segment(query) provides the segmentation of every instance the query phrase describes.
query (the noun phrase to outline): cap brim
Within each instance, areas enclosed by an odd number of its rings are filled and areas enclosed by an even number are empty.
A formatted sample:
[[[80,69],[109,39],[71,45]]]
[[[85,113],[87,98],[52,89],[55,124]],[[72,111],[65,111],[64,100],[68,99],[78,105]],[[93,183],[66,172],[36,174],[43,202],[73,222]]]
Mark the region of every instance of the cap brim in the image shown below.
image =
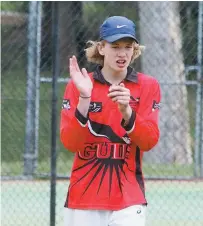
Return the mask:
[[[118,34],[114,35],[103,38],[103,40],[105,40],[110,43],[112,43],[119,40],[123,38],[130,38],[134,39],[137,43],[139,43],[137,39],[132,35],[128,34]]]

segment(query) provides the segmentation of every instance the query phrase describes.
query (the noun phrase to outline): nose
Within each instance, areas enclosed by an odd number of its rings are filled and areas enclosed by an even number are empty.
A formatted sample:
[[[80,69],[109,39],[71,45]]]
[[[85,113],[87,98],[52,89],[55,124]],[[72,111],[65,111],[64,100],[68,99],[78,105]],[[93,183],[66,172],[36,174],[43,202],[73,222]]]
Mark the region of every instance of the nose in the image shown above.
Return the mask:
[[[125,54],[125,49],[124,48],[120,48],[118,52],[118,56],[121,57],[125,57],[126,53]]]

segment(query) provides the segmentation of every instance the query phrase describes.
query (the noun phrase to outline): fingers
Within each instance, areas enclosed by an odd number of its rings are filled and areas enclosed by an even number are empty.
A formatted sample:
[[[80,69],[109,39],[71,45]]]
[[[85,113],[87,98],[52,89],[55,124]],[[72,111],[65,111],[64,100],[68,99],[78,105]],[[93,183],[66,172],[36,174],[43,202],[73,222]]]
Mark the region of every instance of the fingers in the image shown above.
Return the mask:
[[[125,91],[115,91],[108,93],[108,97],[112,98],[116,96],[126,96],[130,98],[130,94],[128,90],[123,90]]]
[[[129,102],[130,101],[121,100],[117,100],[116,102],[121,105],[126,106],[128,106]]]
[[[126,88],[125,87],[123,83],[119,84],[121,85],[112,85],[109,89],[108,97],[112,98],[116,96],[128,96],[130,99],[130,90]]]
[[[129,96],[116,96],[110,99],[114,102],[118,102],[122,101],[128,103],[129,103],[130,99]]]
[[[80,69],[78,65],[77,58],[73,55],[69,60],[69,69],[71,78],[73,78],[77,76],[77,77],[84,76],[84,77],[88,76],[87,70],[84,68],[80,71]]]
[[[125,87],[123,83],[119,84],[121,85],[113,85],[109,88],[109,92],[118,91],[130,91],[126,88]]]
[[[84,77],[87,77],[88,75],[88,73],[86,69],[84,68],[82,68],[82,73]]]
[[[71,57],[69,60],[69,68],[70,72],[74,72],[77,71],[74,61],[75,60]]]
[[[75,56],[75,55],[72,56],[72,60],[73,66],[74,66],[76,70],[80,72],[80,69],[78,64],[77,59]]]
[[[70,75],[72,78],[75,72],[75,69],[73,65],[73,61],[71,57],[69,60],[69,69]]]
[[[69,67],[71,71],[80,72],[80,69],[78,65],[77,58],[74,56],[72,56],[69,60]]]
[[[112,101],[124,106],[127,106],[129,104],[130,100],[130,90],[124,87],[126,86],[122,83],[119,85],[112,85],[109,89],[108,97],[110,97]]]

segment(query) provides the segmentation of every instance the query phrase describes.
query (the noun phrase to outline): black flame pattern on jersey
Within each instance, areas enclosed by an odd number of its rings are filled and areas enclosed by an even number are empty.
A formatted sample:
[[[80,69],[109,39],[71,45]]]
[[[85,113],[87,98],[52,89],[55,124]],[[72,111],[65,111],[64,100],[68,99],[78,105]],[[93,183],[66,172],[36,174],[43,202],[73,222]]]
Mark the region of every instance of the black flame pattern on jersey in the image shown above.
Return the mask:
[[[117,179],[117,182],[121,193],[122,195],[122,187],[123,185],[121,180],[121,176],[124,175],[124,178],[129,182],[125,172],[123,168],[126,167],[126,169],[130,171],[135,173],[135,177],[144,195],[144,182],[143,182],[141,166],[140,161],[140,150],[137,146],[135,158],[136,166],[135,170],[130,169],[127,160],[128,162],[129,154],[129,148],[126,148],[126,151],[124,159],[114,159],[112,158],[113,154],[112,150],[111,153],[109,157],[107,158],[98,158],[95,156],[92,158],[88,160],[81,166],[72,170],[75,172],[87,168],[92,167],[85,172],[74,184],[71,184],[71,187],[73,187],[79,183],[81,181],[88,176],[89,173],[94,172],[92,178],[84,189],[82,196],[83,196],[94,181],[97,176],[102,172],[101,178],[97,190],[97,194],[99,194],[100,189],[102,185],[105,175],[108,173],[109,177],[109,184],[108,188],[109,198],[111,193],[111,187],[113,182],[112,180],[114,172]],[[116,134],[114,132],[111,128],[111,127],[107,125],[101,124],[91,121],[91,125],[93,130],[102,135],[104,135],[110,139],[108,140],[114,143],[124,143],[128,146],[123,140],[122,138],[121,138]],[[80,157],[79,152],[78,155],[78,159],[79,157],[81,160],[85,160],[84,159]]]
[[[97,189],[97,194],[99,194],[100,189],[102,185],[102,183],[107,172],[108,170],[109,172],[109,197],[111,193],[111,189],[113,173],[115,171],[117,179],[118,184],[120,189],[121,194],[122,192],[122,188],[121,175],[122,173],[127,181],[128,181],[125,171],[123,170],[123,166],[125,165],[129,171],[133,172],[129,167],[127,162],[126,160],[128,159],[129,151],[127,150],[126,154],[126,158],[121,160],[119,159],[111,159],[111,157],[110,157],[106,159],[102,159],[96,158],[96,157],[91,160],[87,162],[83,165],[73,170],[73,172],[77,171],[86,167],[90,165],[92,165],[92,167],[83,175],[79,178],[77,182],[70,186],[72,187],[74,186],[87,176],[91,171],[95,170],[95,172],[92,178],[88,184],[86,188],[85,187],[82,195],[84,195],[93,182],[100,172],[102,172],[100,183]]]

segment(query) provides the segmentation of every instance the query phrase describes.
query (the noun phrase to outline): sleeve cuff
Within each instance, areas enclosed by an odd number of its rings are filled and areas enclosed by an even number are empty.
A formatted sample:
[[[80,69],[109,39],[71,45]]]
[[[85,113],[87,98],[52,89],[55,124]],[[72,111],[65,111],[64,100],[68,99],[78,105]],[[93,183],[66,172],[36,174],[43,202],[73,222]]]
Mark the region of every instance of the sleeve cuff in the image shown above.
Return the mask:
[[[87,123],[89,117],[89,113],[88,112],[87,118],[82,115],[76,107],[75,114],[75,116],[81,125],[81,126],[85,127]]]
[[[125,125],[125,120],[123,119],[122,118],[121,125],[127,132],[132,131],[132,130],[134,127],[136,116],[135,110],[134,112],[133,110],[131,116],[127,125]]]

